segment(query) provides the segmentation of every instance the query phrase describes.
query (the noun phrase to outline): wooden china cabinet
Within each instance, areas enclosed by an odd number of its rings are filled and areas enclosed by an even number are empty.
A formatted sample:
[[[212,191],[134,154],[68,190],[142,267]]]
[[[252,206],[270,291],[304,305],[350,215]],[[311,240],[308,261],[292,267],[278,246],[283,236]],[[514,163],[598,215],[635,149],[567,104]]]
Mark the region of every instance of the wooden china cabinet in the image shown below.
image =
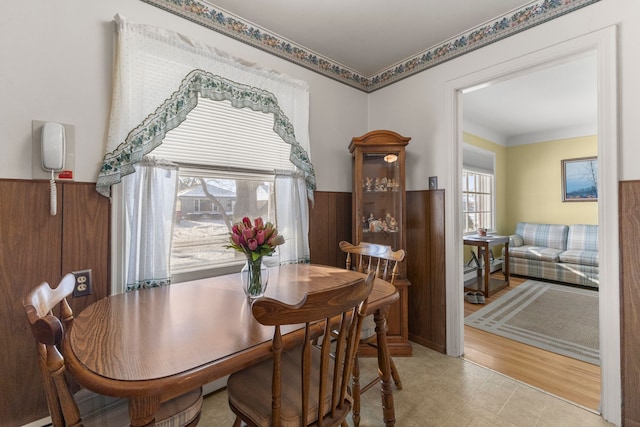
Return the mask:
[[[354,137],[349,146],[353,161],[353,192],[352,201],[353,223],[353,245],[365,242],[390,246],[393,250],[406,249],[406,229],[405,148],[411,138],[402,136],[395,132],[387,130],[376,130],[359,137]],[[406,277],[406,260],[399,264],[399,274],[395,281],[400,295],[399,301],[391,306],[388,318],[388,343],[391,354],[395,356],[409,356],[412,352],[408,337],[408,288],[410,284]],[[367,349],[362,349],[363,355],[368,353]]]

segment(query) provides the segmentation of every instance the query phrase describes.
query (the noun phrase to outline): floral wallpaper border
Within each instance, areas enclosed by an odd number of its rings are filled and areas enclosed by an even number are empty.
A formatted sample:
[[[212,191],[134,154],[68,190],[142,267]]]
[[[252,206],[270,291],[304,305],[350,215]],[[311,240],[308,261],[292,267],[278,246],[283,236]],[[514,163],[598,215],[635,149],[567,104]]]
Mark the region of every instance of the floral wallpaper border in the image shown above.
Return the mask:
[[[459,56],[540,24],[594,3],[601,0],[539,0],[526,4],[522,8],[499,17],[492,21],[472,29],[465,33],[426,50],[408,59],[393,65],[379,73],[371,76],[365,76],[334,61],[241,18],[202,0],[141,0],[228,36],[336,80],[367,92],[371,92]]]

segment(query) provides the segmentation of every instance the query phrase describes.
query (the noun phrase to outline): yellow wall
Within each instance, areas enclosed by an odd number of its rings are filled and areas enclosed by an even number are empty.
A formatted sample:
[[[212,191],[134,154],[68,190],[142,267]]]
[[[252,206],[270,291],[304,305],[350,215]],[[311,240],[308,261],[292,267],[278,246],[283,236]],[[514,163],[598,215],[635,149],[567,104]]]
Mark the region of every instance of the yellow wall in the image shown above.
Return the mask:
[[[516,223],[520,221],[559,224],[598,224],[598,202],[562,202],[562,183],[561,160],[593,156],[597,156],[597,136],[588,136],[512,147],[507,149],[506,216],[506,223],[503,223],[510,235],[515,229]]]

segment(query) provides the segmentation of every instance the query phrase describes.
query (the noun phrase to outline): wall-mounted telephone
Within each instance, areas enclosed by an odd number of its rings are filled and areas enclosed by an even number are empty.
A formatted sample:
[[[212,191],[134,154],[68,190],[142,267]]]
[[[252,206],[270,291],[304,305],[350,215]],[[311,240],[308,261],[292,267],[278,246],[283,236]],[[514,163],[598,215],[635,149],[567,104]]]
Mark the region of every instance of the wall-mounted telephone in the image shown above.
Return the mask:
[[[55,178],[55,173],[64,169],[65,154],[65,129],[62,124],[53,122],[45,122],[42,127],[41,142],[41,156],[43,169],[51,172],[50,187],[50,215],[56,215],[57,211],[57,194]]]

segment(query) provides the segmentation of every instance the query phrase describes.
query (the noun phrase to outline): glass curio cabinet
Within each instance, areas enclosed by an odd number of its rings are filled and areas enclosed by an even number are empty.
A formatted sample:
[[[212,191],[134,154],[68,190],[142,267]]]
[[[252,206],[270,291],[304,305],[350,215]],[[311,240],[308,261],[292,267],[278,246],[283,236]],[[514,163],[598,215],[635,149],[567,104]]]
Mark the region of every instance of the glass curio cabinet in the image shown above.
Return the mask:
[[[352,138],[349,148],[353,158],[353,196],[352,201],[353,223],[353,244],[357,245],[363,242],[379,244],[389,246],[395,251],[401,249],[406,250],[406,202],[405,179],[405,148],[411,138],[402,136],[395,132],[387,130],[376,130],[359,137]],[[389,348],[392,355],[411,355],[411,349],[408,339],[407,313],[408,309],[408,288],[410,284],[406,278],[406,261],[399,264],[399,273],[395,283],[400,295],[400,300],[392,305],[387,318],[388,329],[387,333]]]

